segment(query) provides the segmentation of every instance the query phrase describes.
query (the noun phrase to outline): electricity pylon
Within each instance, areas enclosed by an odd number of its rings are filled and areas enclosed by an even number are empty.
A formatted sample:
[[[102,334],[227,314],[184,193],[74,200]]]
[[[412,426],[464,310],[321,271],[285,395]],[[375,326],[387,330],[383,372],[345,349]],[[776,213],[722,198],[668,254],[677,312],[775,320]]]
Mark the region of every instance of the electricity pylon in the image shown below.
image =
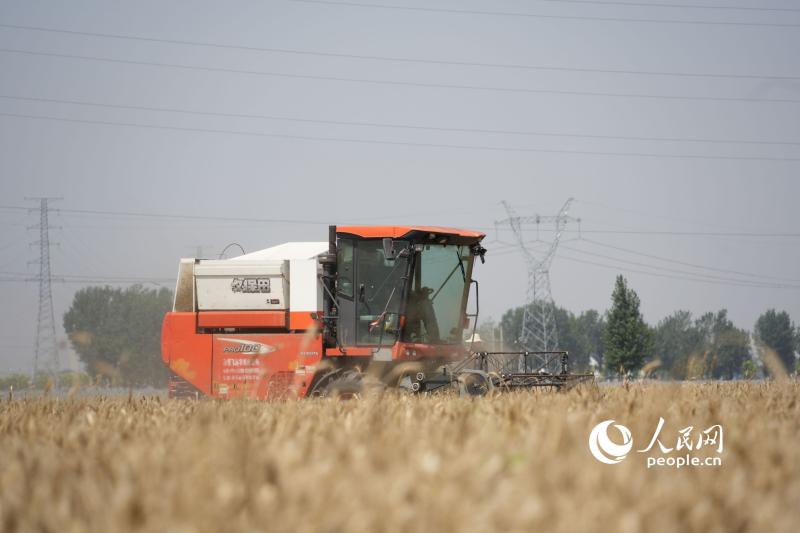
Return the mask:
[[[39,246],[39,258],[36,262],[39,266],[39,274],[31,280],[39,282],[39,290],[38,314],[33,377],[35,384],[40,373],[44,372],[50,376],[54,385],[58,387],[58,375],[60,368],[52,294],[52,280],[50,258],[50,248],[52,244],[49,237],[49,230],[53,227],[49,225],[49,201],[61,199],[49,197],[35,197],[25,199],[39,202],[39,224],[31,227],[39,230],[39,240],[30,244]]]
[[[569,198],[562,207],[557,215],[547,216],[538,215],[530,216],[518,216],[514,210],[506,201],[502,202],[509,217],[496,222],[496,226],[505,225],[510,226],[516,242],[522,252],[527,264],[528,274],[527,291],[521,330],[518,339],[522,347],[527,351],[546,351],[558,349],[558,333],[554,313],[555,304],[552,297],[549,271],[561,237],[567,223],[577,220],[567,215],[574,198]],[[542,354],[535,357],[542,363],[540,369],[554,372],[558,358]],[[539,235],[540,228],[542,224],[553,225],[555,232],[552,239],[542,240]],[[535,223],[536,240],[527,242],[525,227]]]

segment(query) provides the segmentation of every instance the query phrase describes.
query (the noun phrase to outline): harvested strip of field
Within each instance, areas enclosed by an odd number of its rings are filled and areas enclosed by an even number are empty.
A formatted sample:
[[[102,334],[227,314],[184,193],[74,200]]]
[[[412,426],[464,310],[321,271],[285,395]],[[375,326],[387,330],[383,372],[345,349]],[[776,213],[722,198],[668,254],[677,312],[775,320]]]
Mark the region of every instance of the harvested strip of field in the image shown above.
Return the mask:
[[[17,531],[169,531],[192,532],[243,531],[409,532],[424,531],[679,531],[683,532],[796,531],[800,518],[800,386],[795,383],[772,384],[726,383],[589,388],[563,393],[519,393],[479,399],[391,396],[357,401],[307,400],[287,403],[167,401],[163,399],[46,399],[0,402],[0,531]],[[595,425],[610,418],[630,428],[636,449],[646,447],[661,417],[666,419],[660,441],[673,448],[680,429],[693,424],[695,438],[703,429],[720,423],[725,433],[721,467],[646,468],[646,454],[634,451],[618,465],[600,464],[588,451],[588,435]]]

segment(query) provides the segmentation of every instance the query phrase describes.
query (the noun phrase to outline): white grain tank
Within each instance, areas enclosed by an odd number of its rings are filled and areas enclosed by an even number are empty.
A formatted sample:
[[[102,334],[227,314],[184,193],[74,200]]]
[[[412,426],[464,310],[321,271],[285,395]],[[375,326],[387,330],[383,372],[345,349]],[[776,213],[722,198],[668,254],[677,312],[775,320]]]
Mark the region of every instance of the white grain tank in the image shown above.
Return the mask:
[[[322,287],[318,280],[319,271],[318,256],[328,250],[328,242],[290,242],[230,259],[220,260],[181,259],[175,296],[174,311],[246,311],[257,310],[307,312],[316,312],[322,309]]]

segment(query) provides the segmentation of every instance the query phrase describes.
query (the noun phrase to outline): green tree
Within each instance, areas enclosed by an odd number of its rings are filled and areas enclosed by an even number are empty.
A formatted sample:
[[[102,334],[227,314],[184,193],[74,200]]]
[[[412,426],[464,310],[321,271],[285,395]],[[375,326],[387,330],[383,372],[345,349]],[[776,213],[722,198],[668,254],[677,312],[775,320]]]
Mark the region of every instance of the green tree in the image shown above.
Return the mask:
[[[59,383],[62,388],[69,389],[75,387],[85,387],[92,384],[92,379],[86,372],[66,371],[62,371],[59,376]]]
[[[736,328],[727,316],[727,310],[722,309],[716,313],[707,313],[696,321],[696,328],[701,336],[703,344],[702,375],[698,377],[721,379],[732,379],[743,374],[743,363],[751,358],[749,335],[746,331]]]
[[[501,316],[500,327],[504,343],[507,348],[514,349],[520,348],[519,341],[519,337],[521,333],[524,310],[524,306],[509,309]]]
[[[553,349],[562,350],[569,352],[569,364],[572,369],[588,367],[588,357],[583,350],[576,327],[576,316],[571,312],[558,306],[554,306],[554,315],[557,333],[558,345]]]
[[[32,381],[29,375],[20,374],[18,373],[13,373],[2,377],[0,377],[0,392],[6,391],[12,388],[17,391],[31,387]]]
[[[721,310],[716,313],[709,312],[693,321],[690,311],[678,311],[659,322],[655,330],[654,356],[662,362],[660,375],[674,379],[701,378],[730,379],[742,375],[744,362],[751,358],[748,333],[735,327],[728,318],[726,310]]]
[[[794,329],[796,330],[795,335],[795,352],[800,356],[800,324]],[[795,374],[800,376],[800,358],[797,359],[795,366]]]
[[[742,374],[745,379],[754,379],[758,371],[756,364],[750,359],[743,362],[742,369]]]
[[[639,369],[652,348],[652,333],[640,314],[640,299],[634,290],[628,288],[625,278],[621,275],[617,277],[612,297],[612,307],[608,314],[607,321],[603,336],[604,354],[606,368],[613,373],[628,373]]]
[[[130,386],[164,386],[168,374],[160,359],[160,331],[164,313],[171,309],[172,293],[166,289],[155,290],[136,286],[124,289],[105,287],[86,287],[76,293],[70,308],[64,316],[64,326],[73,347],[92,378]]]
[[[673,379],[686,379],[691,357],[701,351],[701,336],[694,323],[690,311],[680,310],[661,320],[654,329],[654,357],[661,361],[661,365],[656,373],[662,377],[669,377]]]
[[[590,365],[590,361],[592,358],[601,369],[604,363],[603,348],[603,332],[605,328],[605,321],[602,314],[595,310],[588,310],[575,317],[574,331],[578,338],[579,352],[584,357],[580,360],[585,364],[581,367],[576,365],[577,368],[589,369]]]
[[[755,333],[758,344],[775,352],[787,373],[791,372],[795,365],[795,357],[794,353],[797,339],[794,325],[786,311],[778,312],[774,309],[770,309],[759,317],[755,326]]]

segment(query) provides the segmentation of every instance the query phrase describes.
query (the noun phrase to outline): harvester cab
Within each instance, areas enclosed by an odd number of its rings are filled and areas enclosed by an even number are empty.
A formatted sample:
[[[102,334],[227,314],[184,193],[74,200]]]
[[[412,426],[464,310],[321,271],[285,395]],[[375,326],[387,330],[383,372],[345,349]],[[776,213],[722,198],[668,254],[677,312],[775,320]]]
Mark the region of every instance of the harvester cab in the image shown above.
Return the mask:
[[[465,333],[476,327],[478,302],[478,283],[471,278],[475,257],[483,259],[487,250],[481,246],[484,233],[437,227],[381,227],[347,226],[330,228],[328,257],[322,259],[325,308],[323,327],[327,351],[336,363],[329,379],[322,375],[312,388],[312,394],[338,393],[342,390],[359,391],[369,384],[380,387],[397,386],[413,391],[426,391],[461,385],[458,376],[448,371],[447,365],[468,358],[470,344],[465,342]],[[470,313],[467,308],[473,286],[475,313]],[[487,391],[491,386],[487,375],[484,380]]]
[[[331,252],[336,254],[336,261],[326,270],[328,309],[326,329],[335,340],[335,347],[345,353],[369,349],[375,362],[386,361],[428,359],[432,362],[456,359],[465,356],[464,335],[470,325],[475,325],[468,315],[467,306],[471,287],[478,284],[471,278],[475,256],[482,258],[486,251],[479,243],[485,235],[480,233],[440,228],[388,227],[359,227],[338,227],[331,236]],[[477,289],[473,305],[477,308]]]

